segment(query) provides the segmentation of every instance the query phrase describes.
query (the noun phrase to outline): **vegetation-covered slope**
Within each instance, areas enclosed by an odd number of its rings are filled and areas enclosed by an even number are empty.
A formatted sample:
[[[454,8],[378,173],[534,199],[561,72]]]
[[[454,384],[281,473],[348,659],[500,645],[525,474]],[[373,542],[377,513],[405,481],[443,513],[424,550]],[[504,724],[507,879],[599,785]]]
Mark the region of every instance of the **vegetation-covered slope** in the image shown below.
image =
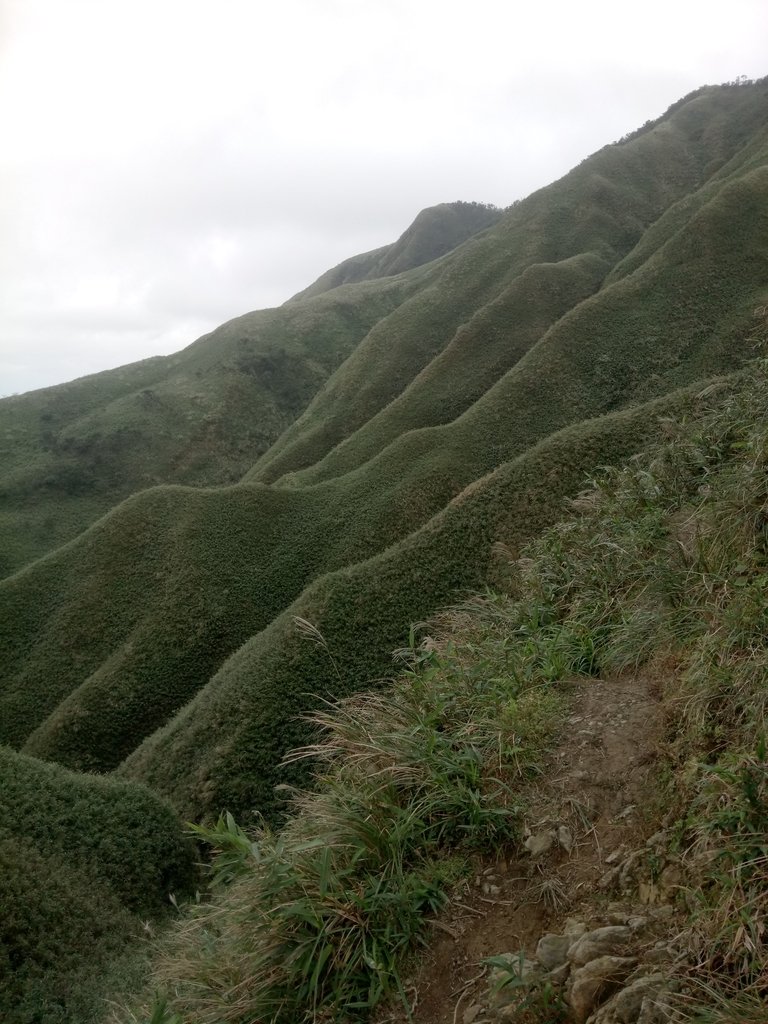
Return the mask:
[[[110,975],[114,964],[142,934],[143,923],[168,912],[170,895],[185,898],[194,883],[193,852],[170,808],[143,787],[121,781],[76,774],[0,747],[0,908],[0,1015],[7,1024],[32,1024],[37,1021],[85,1021],[99,1015],[101,997],[118,980]]]
[[[161,482],[203,485],[226,484],[238,479],[298,415],[316,391],[379,319],[386,316],[416,285],[403,280],[359,287],[358,295],[335,294],[296,306],[245,314],[219,328],[174,356],[160,357],[0,401],[0,576],[14,571],[76,535],[125,496]]]
[[[374,331],[337,372],[300,417],[253,469],[254,477],[269,483],[289,472],[312,466],[297,481],[307,483],[349,470],[405,430],[448,421],[467,409],[544,334],[558,308],[557,288],[571,281],[573,303],[596,288],[614,265],[636,269],[686,225],[710,193],[703,191],[697,202],[682,203],[712,179],[714,193],[731,170],[737,176],[766,165],[765,86],[756,85],[748,98],[737,89],[706,90],[676,109],[653,128],[628,141],[603,148],[560,180],[517,204],[496,227],[464,245],[439,265],[444,269],[432,288],[419,291],[392,322],[393,331]],[[671,218],[645,243],[645,231],[679,202],[682,215]],[[434,317],[452,308],[455,327]],[[657,328],[654,348],[660,356],[666,345]],[[626,317],[653,315],[635,307]],[[662,293],[671,303],[673,290],[662,283]]]
[[[407,954],[437,924],[451,935],[450,962],[479,954],[461,929],[432,916],[450,897],[452,877],[480,870],[466,855],[484,848],[495,855],[488,872],[511,859],[514,873],[543,879],[537,904],[533,882],[493,905],[499,887],[485,888],[479,928],[486,931],[490,910],[507,923],[491,940],[521,942],[516,930],[525,918],[549,922],[602,913],[612,876],[622,879],[609,921],[623,915],[632,926],[592,930],[572,956],[579,931],[566,929],[570,969],[548,971],[553,943],[508,956],[506,999],[491,985],[489,1019],[544,1024],[585,1019],[584,1007],[603,1008],[595,1020],[760,1024],[764,1019],[768,945],[763,924],[767,903],[765,832],[768,822],[768,766],[765,759],[768,575],[766,458],[768,454],[768,365],[764,361],[664,421],[664,438],[620,468],[603,466],[564,518],[505,563],[508,594],[488,594],[428,625],[431,636],[399,654],[408,667],[384,694],[367,692],[325,707],[312,717],[325,735],[304,754],[319,759],[314,792],[293,794],[293,815],[278,836],[260,827],[248,837],[224,819],[202,835],[222,852],[214,870],[218,888],[208,906],[196,908],[158,957],[153,982],[165,984],[171,1007],[188,1024],[362,1020],[387,995],[415,1010],[424,989],[400,978]],[[582,874],[572,893],[557,888],[556,864],[579,862],[570,828],[560,825],[569,857],[540,856],[532,869],[522,825],[541,825],[540,770],[553,730],[566,733],[554,758],[557,821],[568,815],[568,765],[557,759],[579,743],[575,730],[564,730],[560,708],[599,685],[604,702],[615,688],[629,705],[650,679],[663,708],[666,742],[642,749],[653,763],[653,794],[646,790],[632,826],[614,836],[608,877],[598,843],[595,882]],[[586,850],[605,819],[577,800],[573,822],[581,815]],[[649,942],[648,921],[660,922],[667,941]],[[456,911],[466,922],[468,897],[463,887]],[[630,943],[633,956],[602,955]],[[418,1021],[444,1020],[433,1013],[419,1007]],[[445,988],[445,961],[438,959],[437,984]],[[638,773],[639,763],[631,759],[623,773]],[[603,777],[590,779],[593,790],[606,786]],[[643,915],[623,913],[633,902]]]

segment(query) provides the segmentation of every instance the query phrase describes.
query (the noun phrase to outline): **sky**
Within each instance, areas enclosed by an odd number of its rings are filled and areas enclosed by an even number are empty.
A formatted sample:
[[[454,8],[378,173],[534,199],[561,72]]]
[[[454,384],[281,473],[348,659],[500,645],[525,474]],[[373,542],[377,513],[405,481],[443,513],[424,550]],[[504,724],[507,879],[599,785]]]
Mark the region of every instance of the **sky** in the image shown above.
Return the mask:
[[[641,5],[599,0],[518,2],[512,0],[264,0],[0,0],[0,396],[42,387],[157,354],[175,352],[226,320],[251,310],[280,304],[342,259],[395,240],[423,207],[459,199],[507,205],[562,175],[584,157],[663,112],[671,103],[699,85],[768,75],[768,3],[764,0],[645,0]]]

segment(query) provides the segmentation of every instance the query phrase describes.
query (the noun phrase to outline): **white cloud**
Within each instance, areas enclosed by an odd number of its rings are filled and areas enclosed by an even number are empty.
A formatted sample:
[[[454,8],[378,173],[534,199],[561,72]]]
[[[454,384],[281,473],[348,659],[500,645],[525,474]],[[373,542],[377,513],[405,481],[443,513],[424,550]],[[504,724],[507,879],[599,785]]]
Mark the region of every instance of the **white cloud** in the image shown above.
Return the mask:
[[[720,3],[652,0],[635,7],[605,2],[516,4],[497,0],[407,0],[283,0],[279,5],[250,0],[0,0],[0,130],[4,142],[0,159],[0,394],[26,389],[179,347],[233,315],[282,301],[347,255],[393,241],[423,206],[459,198],[508,203],[558,176],[597,147],[633,129],[699,84],[762,74],[768,14],[763,0],[732,0],[725,17]]]

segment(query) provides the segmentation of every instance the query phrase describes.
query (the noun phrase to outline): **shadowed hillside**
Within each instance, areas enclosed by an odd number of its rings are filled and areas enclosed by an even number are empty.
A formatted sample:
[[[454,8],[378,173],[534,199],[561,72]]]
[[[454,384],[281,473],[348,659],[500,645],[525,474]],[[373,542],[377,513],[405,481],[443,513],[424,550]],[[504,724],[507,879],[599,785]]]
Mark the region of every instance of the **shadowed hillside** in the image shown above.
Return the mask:
[[[119,979],[111,975],[130,943],[137,943],[144,930],[143,922],[168,914],[170,894],[180,898],[188,895],[196,879],[192,850],[170,808],[143,787],[111,779],[75,774],[0,747],[0,904],[3,916],[0,931],[0,1016],[8,1024],[37,1021],[84,1021],[99,1011],[100,1000]],[[45,1007],[45,1018],[39,1017],[41,1002]]]
[[[74,536],[127,495],[159,483],[215,485],[236,482],[304,408],[313,395],[378,320],[390,313],[418,284],[401,280],[361,287],[357,295],[322,296],[302,305],[246,314],[227,323],[174,356],[154,358],[50,388],[0,400],[0,576],[10,573]]]

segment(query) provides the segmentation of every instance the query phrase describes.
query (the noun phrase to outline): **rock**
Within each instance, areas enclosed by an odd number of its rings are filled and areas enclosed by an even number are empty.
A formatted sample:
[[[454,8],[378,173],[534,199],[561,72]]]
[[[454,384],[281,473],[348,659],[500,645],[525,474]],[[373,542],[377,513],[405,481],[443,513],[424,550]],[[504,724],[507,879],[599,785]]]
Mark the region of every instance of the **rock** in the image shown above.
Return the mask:
[[[621,869],[618,865],[611,868],[603,874],[598,883],[599,888],[605,890],[612,889],[618,881]]]
[[[650,906],[658,902],[660,898],[660,892],[658,886],[652,882],[641,882],[638,886],[638,897],[641,903],[647,906]]]
[[[579,966],[609,954],[613,954],[622,949],[630,939],[632,934],[629,928],[625,926],[606,926],[585,933],[576,940],[568,950],[568,959],[574,964]]]
[[[605,863],[608,865],[613,865],[617,863],[621,858],[623,854],[623,848],[620,847],[609,854],[605,859]]]
[[[658,996],[648,996],[643,1001],[639,1016],[637,1018],[635,1024],[668,1024],[672,1019],[672,1014],[669,1002],[665,999],[663,995]]]
[[[462,1024],[472,1024],[480,1014],[483,1008],[480,1004],[475,1003],[466,1008],[462,1017]]]
[[[559,967],[567,961],[569,948],[573,942],[573,937],[568,935],[561,935],[549,933],[541,937],[536,948],[536,958],[541,964],[543,968],[550,971]]]
[[[637,873],[640,866],[640,862],[646,852],[643,850],[636,850],[626,858],[621,866],[618,880],[621,887],[626,890],[634,888]]]
[[[560,825],[557,830],[557,841],[561,848],[570,853],[573,847],[574,841],[572,831],[565,825]]]
[[[636,959],[613,956],[601,956],[580,967],[573,973],[569,999],[575,1020],[580,1024],[586,1021],[590,1014],[618,988],[636,963]]]
[[[606,919],[609,925],[622,926],[627,924],[627,915],[625,910],[620,912],[608,912],[606,915]]]
[[[571,967],[570,963],[566,961],[559,966],[549,971],[544,980],[557,988],[562,988],[568,979],[570,973]]]
[[[658,888],[662,899],[672,894],[682,884],[683,878],[683,874],[681,869],[677,864],[669,863],[663,870],[658,881]]]
[[[624,820],[630,817],[634,813],[636,809],[636,805],[628,805],[618,814],[614,820],[618,822],[619,821]]]
[[[658,831],[649,837],[646,841],[645,845],[649,848],[658,847],[656,848],[664,849],[667,844],[667,836],[665,831]]]
[[[483,893],[489,896],[497,896],[501,893],[501,889],[498,885],[487,883],[483,883],[482,888]]]
[[[661,947],[646,951],[643,955],[646,962],[650,965],[661,965],[675,959],[670,949],[666,947]]]
[[[571,937],[572,941],[576,938],[586,933],[588,929],[586,923],[574,918],[567,918],[563,927],[563,933],[568,936]]]
[[[531,835],[525,841],[524,846],[534,859],[542,856],[550,850],[556,842],[556,835],[552,830],[548,830],[537,835]]]
[[[507,953],[496,959],[503,959],[508,966],[501,967],[497,966],[493,967],[489,976],[489,995],[492,1005],[497,1009],[518,1003],[520,996],[520,988],[514,983],[519,981],[531,983],[541,976],[541,969],[539,963],[520,953]]]
[[[641,1012],[645,1001],[657,1002],[659,993],[663,990],[665,981],[664,975],[657,973],[639,978],[631,984],[620,991],[611,1002],[613,1006],[615,1019],[618,1024],[635,1024]]]
[[[657,973],[653,975],[645,975],[620,990],[587,1019],[586,1024],[652,1024],[670,1024],[671,1016],[666,995],[668,985],[663,975]]]

